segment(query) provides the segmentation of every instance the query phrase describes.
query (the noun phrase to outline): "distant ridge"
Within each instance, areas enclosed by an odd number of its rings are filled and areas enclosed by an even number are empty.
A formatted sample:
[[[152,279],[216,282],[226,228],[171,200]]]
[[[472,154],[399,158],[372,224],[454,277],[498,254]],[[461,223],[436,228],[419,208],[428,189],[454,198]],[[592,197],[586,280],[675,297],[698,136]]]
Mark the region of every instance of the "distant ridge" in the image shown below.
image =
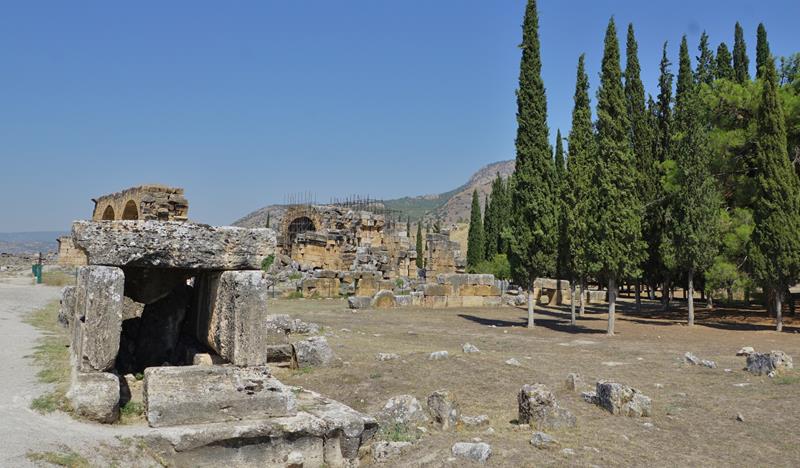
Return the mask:
[[[472,193],[476,188],[480,195],[482,205],[486,194],[491,193],[491,185],[498,173],[504,177],[508,177],[513,173],[515,160],[508,160],[492,163],[482,168],[471,176],[469,180],[459,187],[444,193],[429,195],[412,196],[389,200],[385,200],[386,208],[399,211],[402,219],[409,217],[413,220],[424,219],[430,220],[439,219],[446,223],[465,222],[469,217]],[[275,226],[285,211],[285,205],[268,205],[246,215],[233,223],[234,226],[249,227],[264,227],[267,219],[267,213],[270,213],[271,223]]]

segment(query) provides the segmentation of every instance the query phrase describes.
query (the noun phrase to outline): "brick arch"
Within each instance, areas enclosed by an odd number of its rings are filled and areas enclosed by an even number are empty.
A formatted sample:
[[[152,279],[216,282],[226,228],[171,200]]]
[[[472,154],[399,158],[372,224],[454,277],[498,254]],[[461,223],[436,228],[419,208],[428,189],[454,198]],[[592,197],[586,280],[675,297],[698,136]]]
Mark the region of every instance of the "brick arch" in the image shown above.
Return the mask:
[[[136,201],[132,200],[128,200],[123,209],[121,219],[124,220],[139,220],[139,210]]]
[[[105,208],[102,212],[102,220],[114,220],[116,219],[115,212],[113,206],[110,204],[105,207]]]

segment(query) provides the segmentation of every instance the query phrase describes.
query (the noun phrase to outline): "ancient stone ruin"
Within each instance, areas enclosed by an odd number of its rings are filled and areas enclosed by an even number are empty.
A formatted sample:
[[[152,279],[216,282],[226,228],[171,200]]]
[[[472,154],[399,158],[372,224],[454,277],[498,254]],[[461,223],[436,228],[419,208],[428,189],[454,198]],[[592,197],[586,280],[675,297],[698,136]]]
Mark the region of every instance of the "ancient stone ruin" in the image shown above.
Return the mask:
[[[120,406],[138,396],[143,401],[148,425],[159,429],[148,436],[149,443],[179,467],[235,462],[243,466],[283,465],[290,459],[304,466],[348,466],[358,457],[358,448],[378,430],[375,420],[308,390],[287,387],[273,377],[267,364],[271,362],[268,346],[276,318],[267,319],[267,280],[259,268],[263,259],[275,253],[276,238],[273,230],[210,226],[179,221],[139,220],[74,222],[70,242],[87,262],[78,269],[77,284],[63,291],[61,319],[70,329],[72,374],[68,399],[77,415],[106,424],[118,420]],[[328,359],[316,336],[296,345],[304,362]]]

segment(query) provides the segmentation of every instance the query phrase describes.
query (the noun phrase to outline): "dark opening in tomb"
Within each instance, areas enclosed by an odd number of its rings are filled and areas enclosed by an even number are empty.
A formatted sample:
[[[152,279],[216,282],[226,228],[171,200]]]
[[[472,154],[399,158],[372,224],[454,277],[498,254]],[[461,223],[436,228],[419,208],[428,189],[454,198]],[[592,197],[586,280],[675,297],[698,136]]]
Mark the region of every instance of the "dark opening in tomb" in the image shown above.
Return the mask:
[[[296,219],[291,222],[288,227],[288,239],[290,244],[294,242],[295,238],[300,234],[310,231],[315,231],[316,228],[313,222],[310,218],[304,216]]]
[[[121,375],[143,373],[147,367],[192,365],[195,353],[213,353],[195,337],[200,333],[208,333],[198,328],[198,308],[207,306],[206,302],[198,300],[195,275],[204,279],[209,273],[187,270],[128,268],[125,272],[125,301],[119,351],[116,361],[116,369]]]

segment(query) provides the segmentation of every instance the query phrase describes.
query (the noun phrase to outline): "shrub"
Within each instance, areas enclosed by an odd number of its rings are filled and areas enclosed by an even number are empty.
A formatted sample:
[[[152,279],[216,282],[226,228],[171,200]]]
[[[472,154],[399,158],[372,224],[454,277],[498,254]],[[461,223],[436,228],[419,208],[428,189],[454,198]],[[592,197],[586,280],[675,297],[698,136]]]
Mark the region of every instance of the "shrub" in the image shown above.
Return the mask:
[[[273,263],[274,263],[275,258],[276,257],[272,254],[263,259],[261,263],[261,269],[265,272],[269,270]]]
[[[490,260],[485,260],[478,263],[475,267],[471,269],[471,273],[493,274],[498,279],[503,280],[511,278],[511,271],[510,264],[506,255],[504,254],[497,254]]]

